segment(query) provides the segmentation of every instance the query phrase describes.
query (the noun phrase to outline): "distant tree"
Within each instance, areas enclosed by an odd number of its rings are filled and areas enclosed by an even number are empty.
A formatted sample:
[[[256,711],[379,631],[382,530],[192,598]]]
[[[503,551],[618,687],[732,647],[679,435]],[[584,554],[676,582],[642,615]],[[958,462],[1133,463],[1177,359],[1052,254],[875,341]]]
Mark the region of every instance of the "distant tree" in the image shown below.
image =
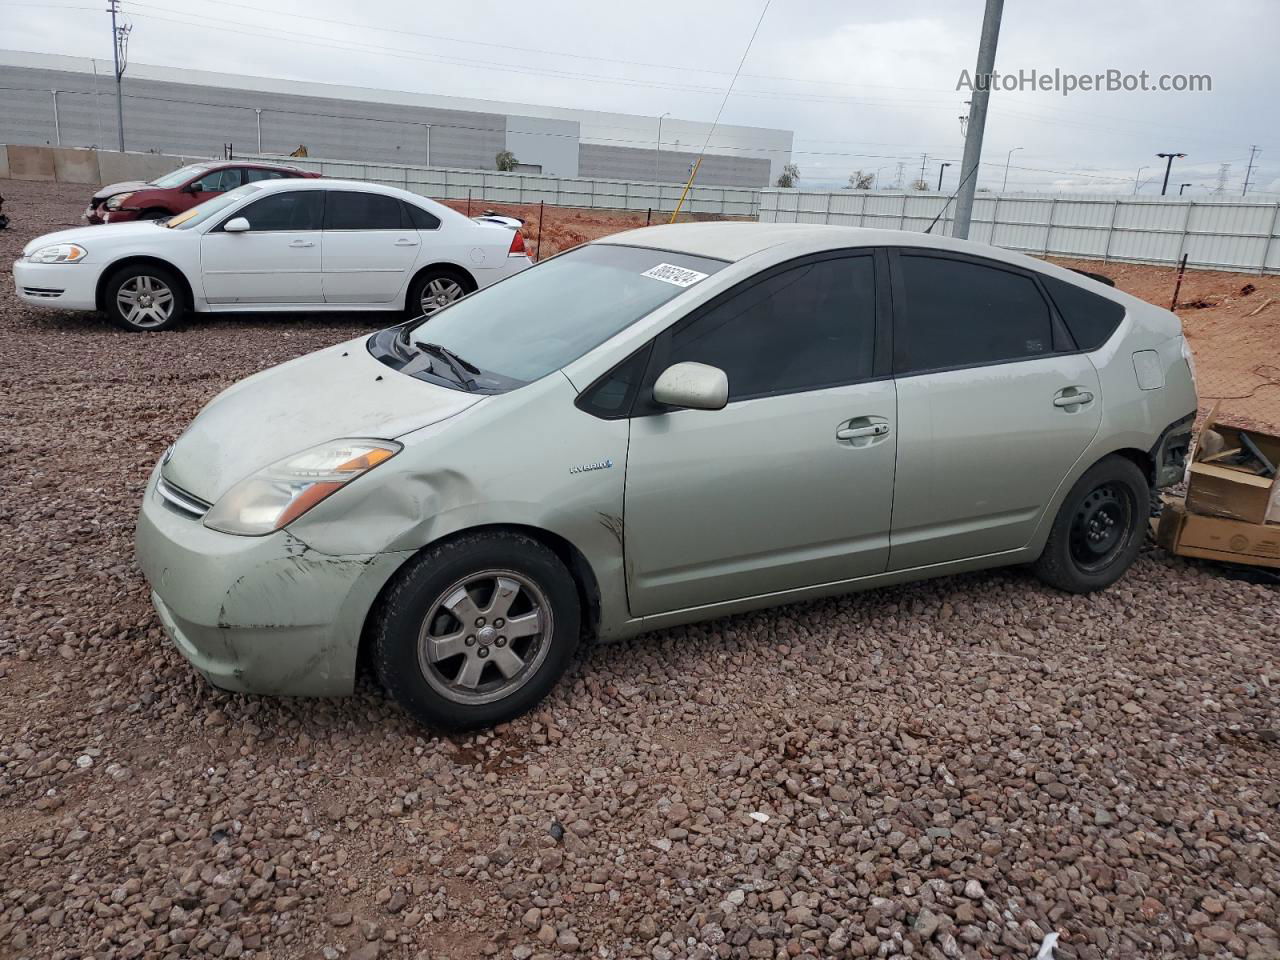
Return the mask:
[[[519,162],[514,153],[509,150],[504,150],[497,153],[495,158],[496,170],[504,172],[510,172],[515,170]]]
[[[928,191],[930,188],[928,182],[922,179],[916,179],[911,185],[911,189],[918,191]]]
[[[983,187],[981,186],[976,188],[975,193],[990,193],[993,191],[988,187]]]
[[[793,163],[785,163],[782,173],[777,177],[776,186],[783,188],[790,188],[795,187],[801,175],[798,166]]]
[[[848,177],[848,189],[859,190],[870,190],[876,177],[873,173],[866,173],[861,170],[856,170]]]

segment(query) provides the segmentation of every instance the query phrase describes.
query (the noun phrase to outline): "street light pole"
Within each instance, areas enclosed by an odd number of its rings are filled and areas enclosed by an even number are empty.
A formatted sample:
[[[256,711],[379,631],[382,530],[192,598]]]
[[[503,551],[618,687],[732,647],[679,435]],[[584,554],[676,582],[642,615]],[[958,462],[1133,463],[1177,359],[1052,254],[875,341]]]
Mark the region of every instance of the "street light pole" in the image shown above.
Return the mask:
[[[1019,146],[1010,149],[1007,154],[1006,167],[1002,184],[1002,194],[1006,191],[1012,153],[1019,150],[1023,149],[1023,147]]]
[[[1187,186],[1191,186],[1193,183],[1181,183],[1178,196],[1183,196],[1183,192]]]
[[[962,163],[961,180],[952,228],[952,236],[964,239],[968,238],[985,126],[990,89],[1004,0],[986,0],[975,72],[975,83]]]
[[[1161,193],[1161,197],[1166,195],[1171,169],[1172,159],[1186,157],[1186,153],[1162,153],[1156,153],[1156,157],[1166,159],[1166,168]]]
[[[663,119],[670,116],[670,111],[661,115],[658,119],[658,126],[657,139],[655,145],[654,179],[660,181],[659,167],[661,144],[661,136]]]
[[[949,162],[944,162],[940,164],[938,186],[937,191],[941,193],[942,187],[943,176],[946,168],[953,164]]]

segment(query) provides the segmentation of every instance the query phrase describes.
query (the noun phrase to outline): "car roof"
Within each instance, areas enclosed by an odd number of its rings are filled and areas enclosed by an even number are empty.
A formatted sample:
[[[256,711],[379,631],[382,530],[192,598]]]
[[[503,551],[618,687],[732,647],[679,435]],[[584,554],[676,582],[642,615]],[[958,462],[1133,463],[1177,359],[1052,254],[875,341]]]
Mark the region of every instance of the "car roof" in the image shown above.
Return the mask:
[[[1044,263],[1015,252],[972,241],[919,232],[803,223],[759,223],[740,221],[710,221],[691,223],[661,225],[628,230],[592,242],[647,247],[735,262],[773,248],[785,246],[789,255],[852,247],[895,246],[921,247],[981,256],[1014,264],[1043,268]]]
[[[219,169],[229,167],[244,167],[255,169],[282,170],[297,173],[304,173],[301,168],[287,164],[259,161],[243,161],[228,160],[224,161],[207,161],[191,165],[200,166],[209,169]]]

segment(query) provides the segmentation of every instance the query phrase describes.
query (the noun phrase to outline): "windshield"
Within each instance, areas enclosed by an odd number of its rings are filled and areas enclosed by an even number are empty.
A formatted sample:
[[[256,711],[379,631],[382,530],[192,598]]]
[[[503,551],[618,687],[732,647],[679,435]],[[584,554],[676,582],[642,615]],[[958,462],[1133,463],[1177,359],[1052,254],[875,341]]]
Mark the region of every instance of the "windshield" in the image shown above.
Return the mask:
[[[405,338],[410,342],[436,343],[485,373],[520,382],[531,382],[571,362],[725,265],[723,261],[657,250],[608,244],[591,244],[558,256],[457,302],[411,330]]]
[[[172,229],[190,229],[207,221],[251,194],[260,190],[259,185],[247,184],[214,197],[166,221],[165,226]]]
[[[169,189],[183,185],[188,179],[210,168],[208,164],[195,164],[186,166],[152,180],[149,184],[160,188]]]

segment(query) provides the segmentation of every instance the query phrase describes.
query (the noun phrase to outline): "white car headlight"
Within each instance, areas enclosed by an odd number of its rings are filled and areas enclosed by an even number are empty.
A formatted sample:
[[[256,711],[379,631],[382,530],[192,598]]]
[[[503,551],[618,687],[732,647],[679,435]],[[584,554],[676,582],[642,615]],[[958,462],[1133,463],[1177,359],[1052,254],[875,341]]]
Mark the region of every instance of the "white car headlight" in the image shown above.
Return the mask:
[[[74,263],[79,262],[85,258],[87,251],[77,244],[71,243],[51,245],[39,248],[32,252],[28,258],[30,262],[47,264],[58,263]]]
[[[118,210],[125,200],[133,196],[133,192],[127,192],[113,195],[106,200],[105,207],[109,210]]]
[[[240,481],[224,494],[204,517],[206,527],[230,534],[248,536],[261,536],[282,528],[358,477],[391,458],[402,449],[400,444],[388,441],[360,439],[341,439],[321,444],[285,458]]]

